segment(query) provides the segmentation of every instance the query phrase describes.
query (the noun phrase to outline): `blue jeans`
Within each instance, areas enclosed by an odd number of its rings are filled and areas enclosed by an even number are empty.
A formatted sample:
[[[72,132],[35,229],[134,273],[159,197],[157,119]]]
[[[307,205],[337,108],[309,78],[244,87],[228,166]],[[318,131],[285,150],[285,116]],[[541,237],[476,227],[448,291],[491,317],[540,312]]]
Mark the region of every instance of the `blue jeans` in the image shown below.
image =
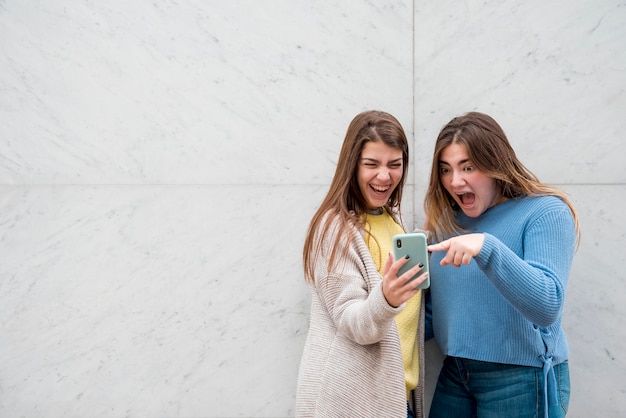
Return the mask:
[[[444,361],[431,405],[429,418],[461,418],[544,417],[544,378],[542,368],[492,363],[447,356]],[[570,392],[570,384],[568,363],[564,362],[554,367],[557,389],[558,404],[549,406],[549,418],[564,417],[568,408]]]
[[[407,403],[407,418],[415,418],[415,414],[414,413],[408,402]]]

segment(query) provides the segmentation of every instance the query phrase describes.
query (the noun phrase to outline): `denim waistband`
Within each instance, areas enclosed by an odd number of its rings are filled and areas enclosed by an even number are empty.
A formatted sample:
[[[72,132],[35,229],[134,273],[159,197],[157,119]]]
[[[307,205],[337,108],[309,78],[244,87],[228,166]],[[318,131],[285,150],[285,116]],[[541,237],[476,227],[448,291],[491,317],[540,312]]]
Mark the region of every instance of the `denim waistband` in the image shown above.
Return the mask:
[[[509,364],[489,362],[464,358],[451,356],[447,356],[447,358],[463,365],[468,371],[479,370],[483,372],[488,371],[500,371],[515,368],[530,368],[542,370],[543,380],[544,405],[545,417],[548,417],[549,405],[553,405],[558,402],[557,393],[557,387],[554,368],[558,364],[553,364],[553,358],[550,356],[540,356],[543,363],[542,367],[529,366]]]

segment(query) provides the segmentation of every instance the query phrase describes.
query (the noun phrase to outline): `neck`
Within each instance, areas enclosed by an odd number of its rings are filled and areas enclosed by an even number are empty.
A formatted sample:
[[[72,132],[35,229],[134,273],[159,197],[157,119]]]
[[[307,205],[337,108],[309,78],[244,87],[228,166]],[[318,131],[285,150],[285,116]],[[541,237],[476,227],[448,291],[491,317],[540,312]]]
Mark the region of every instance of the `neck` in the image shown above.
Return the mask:
[[[381,215],[383,212],[383,208],[381,207],[379,207],[375,209],[368,209],[367,212],[368,214],[373,215]]]
[[[495,206],[509,199],[505,196],[501,194],[499,194],[494,200],[490,206],[491,207]]]

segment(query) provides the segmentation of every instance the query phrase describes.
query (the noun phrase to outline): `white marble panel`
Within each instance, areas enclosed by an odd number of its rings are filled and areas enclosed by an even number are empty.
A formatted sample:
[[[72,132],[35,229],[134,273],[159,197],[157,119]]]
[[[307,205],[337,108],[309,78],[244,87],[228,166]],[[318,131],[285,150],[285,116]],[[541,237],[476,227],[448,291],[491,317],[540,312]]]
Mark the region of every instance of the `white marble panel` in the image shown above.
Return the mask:
[[[626,331],[623,326],[626,321],[626,312],[623,307],[623,302],[626,298],[626,274],[621,266],[626,265],[626,221],[621,214],[626,190],[625,185],[606,186],[568,186],[565,190],[571,197],[580,217],[582,238],[572,266],[563,319],[570,350],[571,397],[568,416],[579,417],[621,417],[626,408],[626,387],[623,377],[626,373]],[[428,409],[442,360],[441,352],[433,340],[426,344],[427,352],[426,390],[428,395],[427,403]]]
[[[0,319],[0,416],[81,417],[87,416],[128,417],[213,417],[292,416],[297,369],[308,324],[309,295],[301,274],[301,250],[305,228],[324,191],[321,187],[123,186],[47,186],[29,187],[1,186],[0,191]]]
[[[560,0],[547,2],[539,0],[471,1],[463,2],[416,2],[415,27],[415,100],[416,139],[418,146],[426,151],[417,161],[418,169],[429,167],[433,143],[441,127],[456,115],[473,110],[481,111],[492,115],[501,123],[521,158],[543,181],[560,184],[581,183],[624,183],[626,179],[622,155],[626,154],[626,143],[623,139],[626,123],[624,116],[626,108],[626,8],[621,0]],[[419,177],[428,177],[428,171],[420,171]]]
[[[0,10],[0,163],[0,176],[6,184],[296,184],[328,181],[347,123],[357,113],[371,107],[393,113],[412,130],[412,5],[411,1],[303,3],[288,0],[256,1],[201,1],[155,2],[147,0],[94,2],[73,0],[57,0],[53,2],[3,1]]]
[[[626,108],[626,8],[621,0],[529,1],[508,0],[503,2],[470,0],[465,2],[415,2],[415,130],[416,152],[414,205],[416,223],[424,217],[420,212],[430,172],[433,145],[440,128],[454,116],[472,110],[487,112],[500,122],[522,161],[545,182],[559,185],[569,192],[580,212],[583,238],[574,262],[564,317],[571,350],[572,395],[569,416],[620,417],[626,409],[626,387],[623,383],[626,364],[623,354],[626,337],[622,324],[625,319],[621,301],[626,297],[623,287],[626,277],[619,267],[624,261],[626,229],[619,211],[624,201],[626,174],[622,158],[626,150],[623,135],[626,125],[623,115]],[[431,393],[441,357],[436,346],[428,344],[427,392]]]
[[[415,143],[411,150],[414,171],[405,191],[404,215],[408,228],[422,225],[422,194],[428,178],[433,142],[440,127],[456,114],[475,109],[489,112],[501,122],[523,161],[546,182],[565,184],[580,210],[584,236],[575,263],[566,308],[566,323],[572,348],[572,416],[618,416],[625,409],[623,299],[624,225],[617,211],[624,197],[624,143],[626,8],[619,0],[419,2],[396,0],[379,2],[207,1],[150,2],[58,0],[52,2],[0,1],[0,378],[0,416],[102,416],[155,417],[292,416],[297,368],[307,328],[309,296],[301,276],[300,247],[309,218],[325,193],[348,122],[359,111],[374,107],[396,114]],[[438,357],[430,350],[429,383]]]
[[[626,299],[626,273],[623,267],[626,263],[626,220],[623,215],[624,197],[626,193],[626,185],[612,185],[570,186],[566,188],[579,212],[582,236],[579,248],[574,260],[564,314],[564,326],[567,332],[571,355],[570,361],[572,385],[571,416],[580,417],[598,416],[607,417],[622,417],[626,408],[626,384],[624,380],[626,373],[626,311],[623,304]]]

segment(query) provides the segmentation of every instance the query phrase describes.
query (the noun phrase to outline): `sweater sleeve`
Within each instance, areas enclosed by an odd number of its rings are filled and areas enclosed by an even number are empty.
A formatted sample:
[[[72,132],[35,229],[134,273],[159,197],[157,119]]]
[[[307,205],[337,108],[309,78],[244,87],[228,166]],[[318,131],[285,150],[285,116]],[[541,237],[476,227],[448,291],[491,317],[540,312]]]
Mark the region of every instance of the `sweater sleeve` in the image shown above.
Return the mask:
[[[328,261],[320,257],[321,261],[316,267],[315,288],[320,300],[328,313],[339,333],[357,343],[364,345],[376,343],[383,339],[387,334],[394,321],[395,316],[404,309],[405,304],[395,308],[389,305],[382,291],[382,281],[377,271],[365,244],[358,233],[354,232],[351,236],[351,241],[342,245],[348,245],[346,255],[329,272]],[[330,241],[335,245],[339,245],[330,236]],[[342,253],[340,247],[338,254]]]
[[[325,301],[328,310],[339,333],[347,337],[358,344],[365,345],[377,343],[387,335],[395,317],[404,308],[404,304],[397,308],[389,305],[383,295],[381,282],[377,284],[369,294],[365,294],[352,284],[355,280],[346,276],[330,275],[328,279],[330,284],[322,289],[321,299]],[[340,286],[330,285],[334,281]]]
[[[571,214],[567,206],[561,209],[551,210],[538,217],[523,233],[523,256],[519,256],[494,236],[486,233],[483,247],[475,259],[479,267],[507,301],[531,322],[541,327],[549,327],[560,317],[564,302],[564,296],[575,247],[575,228]]]

